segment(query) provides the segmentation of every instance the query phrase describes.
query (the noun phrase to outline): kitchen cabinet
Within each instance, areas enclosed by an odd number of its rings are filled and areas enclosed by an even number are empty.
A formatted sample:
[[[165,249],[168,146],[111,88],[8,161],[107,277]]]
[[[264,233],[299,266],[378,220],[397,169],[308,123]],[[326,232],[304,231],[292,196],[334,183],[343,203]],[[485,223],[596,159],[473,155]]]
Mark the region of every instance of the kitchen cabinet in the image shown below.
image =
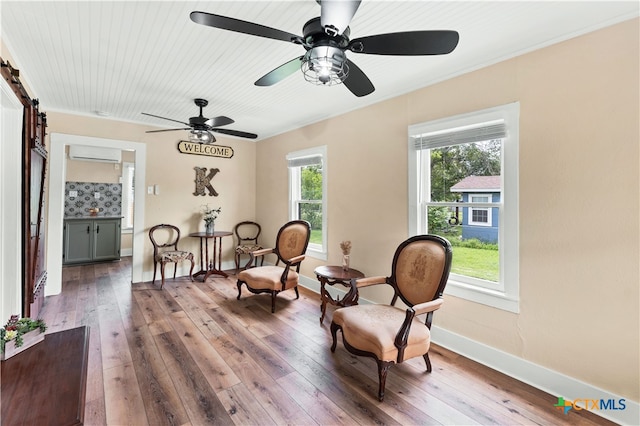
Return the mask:
[[[88,217],[82,218],[73,218],[65,219],[64,224],[64,237],[63,264],[70,264],[89,263],[116,260],[120,260],[121,218],[105,217],[98,218]]]

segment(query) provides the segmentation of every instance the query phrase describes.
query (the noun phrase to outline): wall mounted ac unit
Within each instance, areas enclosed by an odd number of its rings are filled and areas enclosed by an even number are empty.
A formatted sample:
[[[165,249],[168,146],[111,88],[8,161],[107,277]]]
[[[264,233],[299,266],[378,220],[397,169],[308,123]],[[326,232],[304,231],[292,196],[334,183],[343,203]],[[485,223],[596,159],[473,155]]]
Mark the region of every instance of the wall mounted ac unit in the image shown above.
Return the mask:
[[[69,159],[76,160],[101,162],[116,163],[121,163],[121,150],[113,148],[99,147],[76,145],[69,145]]]

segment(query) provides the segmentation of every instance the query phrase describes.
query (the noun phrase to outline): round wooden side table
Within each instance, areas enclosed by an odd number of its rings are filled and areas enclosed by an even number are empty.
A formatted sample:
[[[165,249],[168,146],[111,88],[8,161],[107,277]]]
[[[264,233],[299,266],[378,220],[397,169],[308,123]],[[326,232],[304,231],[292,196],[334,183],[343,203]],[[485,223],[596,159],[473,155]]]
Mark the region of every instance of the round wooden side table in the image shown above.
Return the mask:
[[[358,270],[350,268],[346,271],[340,266],[319,266],[314,271],[321,286],[320,290],[321,302],[321,311],[320,324],[322,324],[325,316],[327,303],[342,307],[356,305],[358,304],[358,291],[354,279],[364,278],[364,274]],[[324,286],[327,284],[331,286],[339,284],[349,288],[348,291],[342,299],[332,297]]]

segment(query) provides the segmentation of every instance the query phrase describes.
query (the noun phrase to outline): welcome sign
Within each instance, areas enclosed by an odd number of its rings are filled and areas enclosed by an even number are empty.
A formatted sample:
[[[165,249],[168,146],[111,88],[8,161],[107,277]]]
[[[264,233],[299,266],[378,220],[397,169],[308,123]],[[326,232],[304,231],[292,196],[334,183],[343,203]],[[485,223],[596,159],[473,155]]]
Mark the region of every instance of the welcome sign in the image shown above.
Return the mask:
[[[233,148],[228,146],[215,145],[211,144],[195,143],[187,141],[180,141],[178,145],[178,151],[181,153],[226,158],[231,158],[234,154]]]

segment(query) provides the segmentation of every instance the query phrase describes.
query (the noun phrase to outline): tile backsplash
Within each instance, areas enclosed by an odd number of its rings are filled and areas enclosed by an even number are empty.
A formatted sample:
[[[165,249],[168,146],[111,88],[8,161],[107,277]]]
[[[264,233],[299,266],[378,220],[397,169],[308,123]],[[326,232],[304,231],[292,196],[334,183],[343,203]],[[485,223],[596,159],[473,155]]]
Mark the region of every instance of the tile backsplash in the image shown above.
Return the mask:
[[[118,183],[73,182],[65,182],[65,194],[64,211],[65,217],[81,217],[90,215],[89,208],[99,208],[98,216],[121,216],[122,208],[122,184]]]

